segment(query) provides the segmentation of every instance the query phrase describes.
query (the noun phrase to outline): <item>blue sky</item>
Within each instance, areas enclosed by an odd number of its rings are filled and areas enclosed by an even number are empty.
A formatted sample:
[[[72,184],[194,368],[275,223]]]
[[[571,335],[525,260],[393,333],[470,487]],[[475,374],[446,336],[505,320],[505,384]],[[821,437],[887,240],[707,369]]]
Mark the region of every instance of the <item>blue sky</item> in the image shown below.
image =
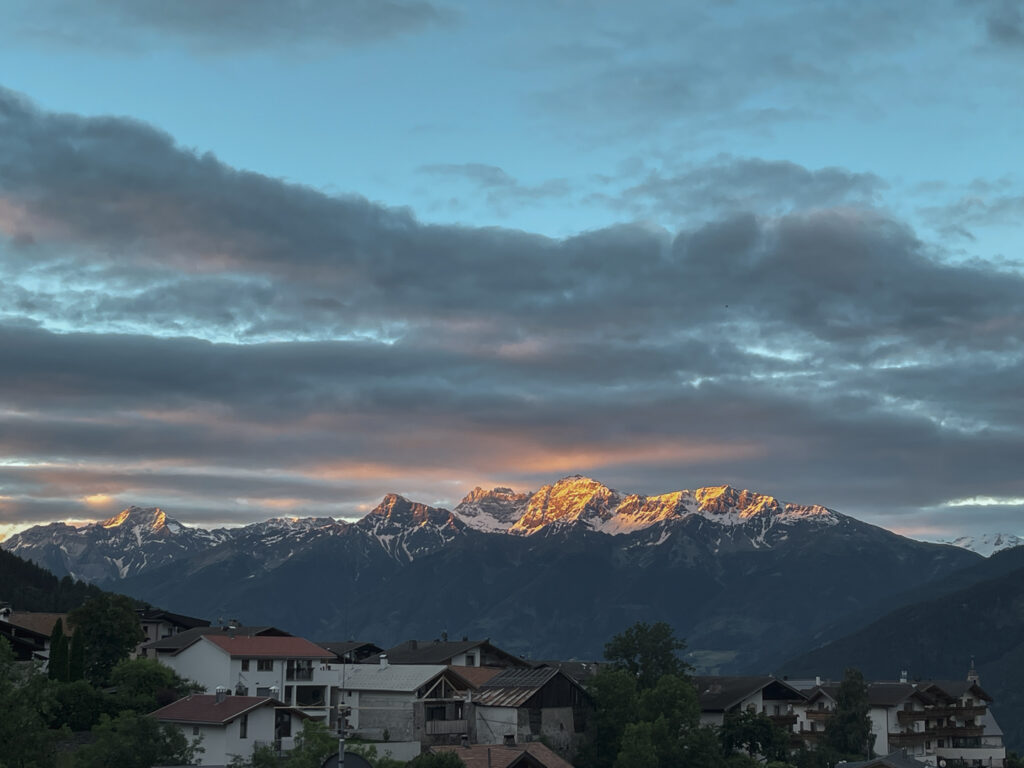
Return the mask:
[[[479,482],[530,488],[578,470],[630,491],[650,493],[727,482],[843,511],[921,536],[1023,528],[1021,341],[1024,279],[1021,264],[1024,13],[1017,2],[852,3],[382,2],[73,2],[5,3],[0,43],[0,330],[13,375],[0,395],[7,462],[0,476],[0,525],[95,516],[128,503],[160,504],[186,522],[239,522],[276,513],[357,515],[390,490],[449,505]],[[229,445],[259,444],[255,456],[231,456]]]

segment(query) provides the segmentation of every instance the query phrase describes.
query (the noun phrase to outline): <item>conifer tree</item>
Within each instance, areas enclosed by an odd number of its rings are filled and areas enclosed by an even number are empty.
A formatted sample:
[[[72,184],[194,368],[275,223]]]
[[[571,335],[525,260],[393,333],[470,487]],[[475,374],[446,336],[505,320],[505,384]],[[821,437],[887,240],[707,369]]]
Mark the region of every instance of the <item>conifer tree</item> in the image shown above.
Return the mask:
[[[50,679],[60,682],[68,682],[69,666],[69,652],[68,639],[64,632],[64,627],[62,619],[58,617],[50,636],[50,649],[48,667],[48,675]]]
[[[85,675],[85,651],[84,638],[82,633],[78,627],[76,627],[71,639],[69,649],[68,678],[70,682],[84,679]]]

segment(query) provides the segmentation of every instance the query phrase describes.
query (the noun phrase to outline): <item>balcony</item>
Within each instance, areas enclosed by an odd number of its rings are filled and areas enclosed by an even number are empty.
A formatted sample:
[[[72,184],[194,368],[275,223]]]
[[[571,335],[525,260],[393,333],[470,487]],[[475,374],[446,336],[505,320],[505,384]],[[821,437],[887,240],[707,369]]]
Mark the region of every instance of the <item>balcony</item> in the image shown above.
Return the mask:
[[[468,733],[468,723],[466,719],[460,720],[433,720],[425,722],[425,731],[427,735],[439,735],[462,734]]]
[[[902,733],[888,733],[888,740],[890,747],[896,747],[915,746],[923,743],[930,734],[923,732],[904,732]]]
[[[897,713],[897,719],[900,724],[909,724],[918,721],[936,717],[933,710],[899,710]]]
[[[981,737],[984,732],[984,726],[976,725],[966,725],[962,726],[950,725],[938,727],[929,730],[929,733],[942,737],[970,738],[975,737]]]
[[[834,715],[834,710],[824,710],[808,709],[805,713],[805,718],[809,720],[820,721],[818,722],[824,721]]]
[[[787,714],[768,715],[769,719],[775,724],[788,730],[798,722],[798,716],[794,713],[785,713]]]

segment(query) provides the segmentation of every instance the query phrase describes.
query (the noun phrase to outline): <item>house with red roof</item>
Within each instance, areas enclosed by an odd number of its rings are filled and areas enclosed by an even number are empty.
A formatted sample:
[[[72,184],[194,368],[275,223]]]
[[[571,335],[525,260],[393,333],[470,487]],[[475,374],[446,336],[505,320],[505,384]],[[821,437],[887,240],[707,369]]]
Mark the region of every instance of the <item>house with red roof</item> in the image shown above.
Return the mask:
[[[294,737],[301,728],[301,723],[306,715],[276,699],[264,696],[234,696],[221,691],[213,695],[190,695],[151,713],[160,722],[178,727],[188,739],[200,739],[203,765],[227,765],[236,755],[248,759],[257,745],[272,745],[279,751],[289,751],[294,745]]]
[[[237,696],[270,697],[296,708],[308,716],[323,720],[333,728],[331,692],[337,678],[328,665],[336,657],[333,653],[301,637],[269,635],[250,635],[240,632],[221,634],[196,634],[185,644],[158,654],[157,659],[183,677],[197,682],[208,691],[224,688]]]

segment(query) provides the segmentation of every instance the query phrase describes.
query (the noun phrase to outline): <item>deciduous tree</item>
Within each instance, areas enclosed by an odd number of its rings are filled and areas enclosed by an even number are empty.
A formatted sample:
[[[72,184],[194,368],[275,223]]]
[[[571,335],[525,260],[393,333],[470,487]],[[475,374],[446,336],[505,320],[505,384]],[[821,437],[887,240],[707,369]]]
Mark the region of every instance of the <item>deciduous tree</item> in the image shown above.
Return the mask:
[[[70,614],[69,619],[82,634],[85,657],[85,671],[89,680],[99,685],[107,683],[112,669],[121,660],[126,658],[140,641],[145,638],[132,599],[121,595],[103,593],[88,601]]]
[[[687,647],[683,640],[676,638],[670,625],[664,622],[647,623],[638,622],[606,643],[604,656],[612,665],[623,668],[635,675],[641,690],[653,687],[663,675],[685,676],[693,669],[678,656]]]

